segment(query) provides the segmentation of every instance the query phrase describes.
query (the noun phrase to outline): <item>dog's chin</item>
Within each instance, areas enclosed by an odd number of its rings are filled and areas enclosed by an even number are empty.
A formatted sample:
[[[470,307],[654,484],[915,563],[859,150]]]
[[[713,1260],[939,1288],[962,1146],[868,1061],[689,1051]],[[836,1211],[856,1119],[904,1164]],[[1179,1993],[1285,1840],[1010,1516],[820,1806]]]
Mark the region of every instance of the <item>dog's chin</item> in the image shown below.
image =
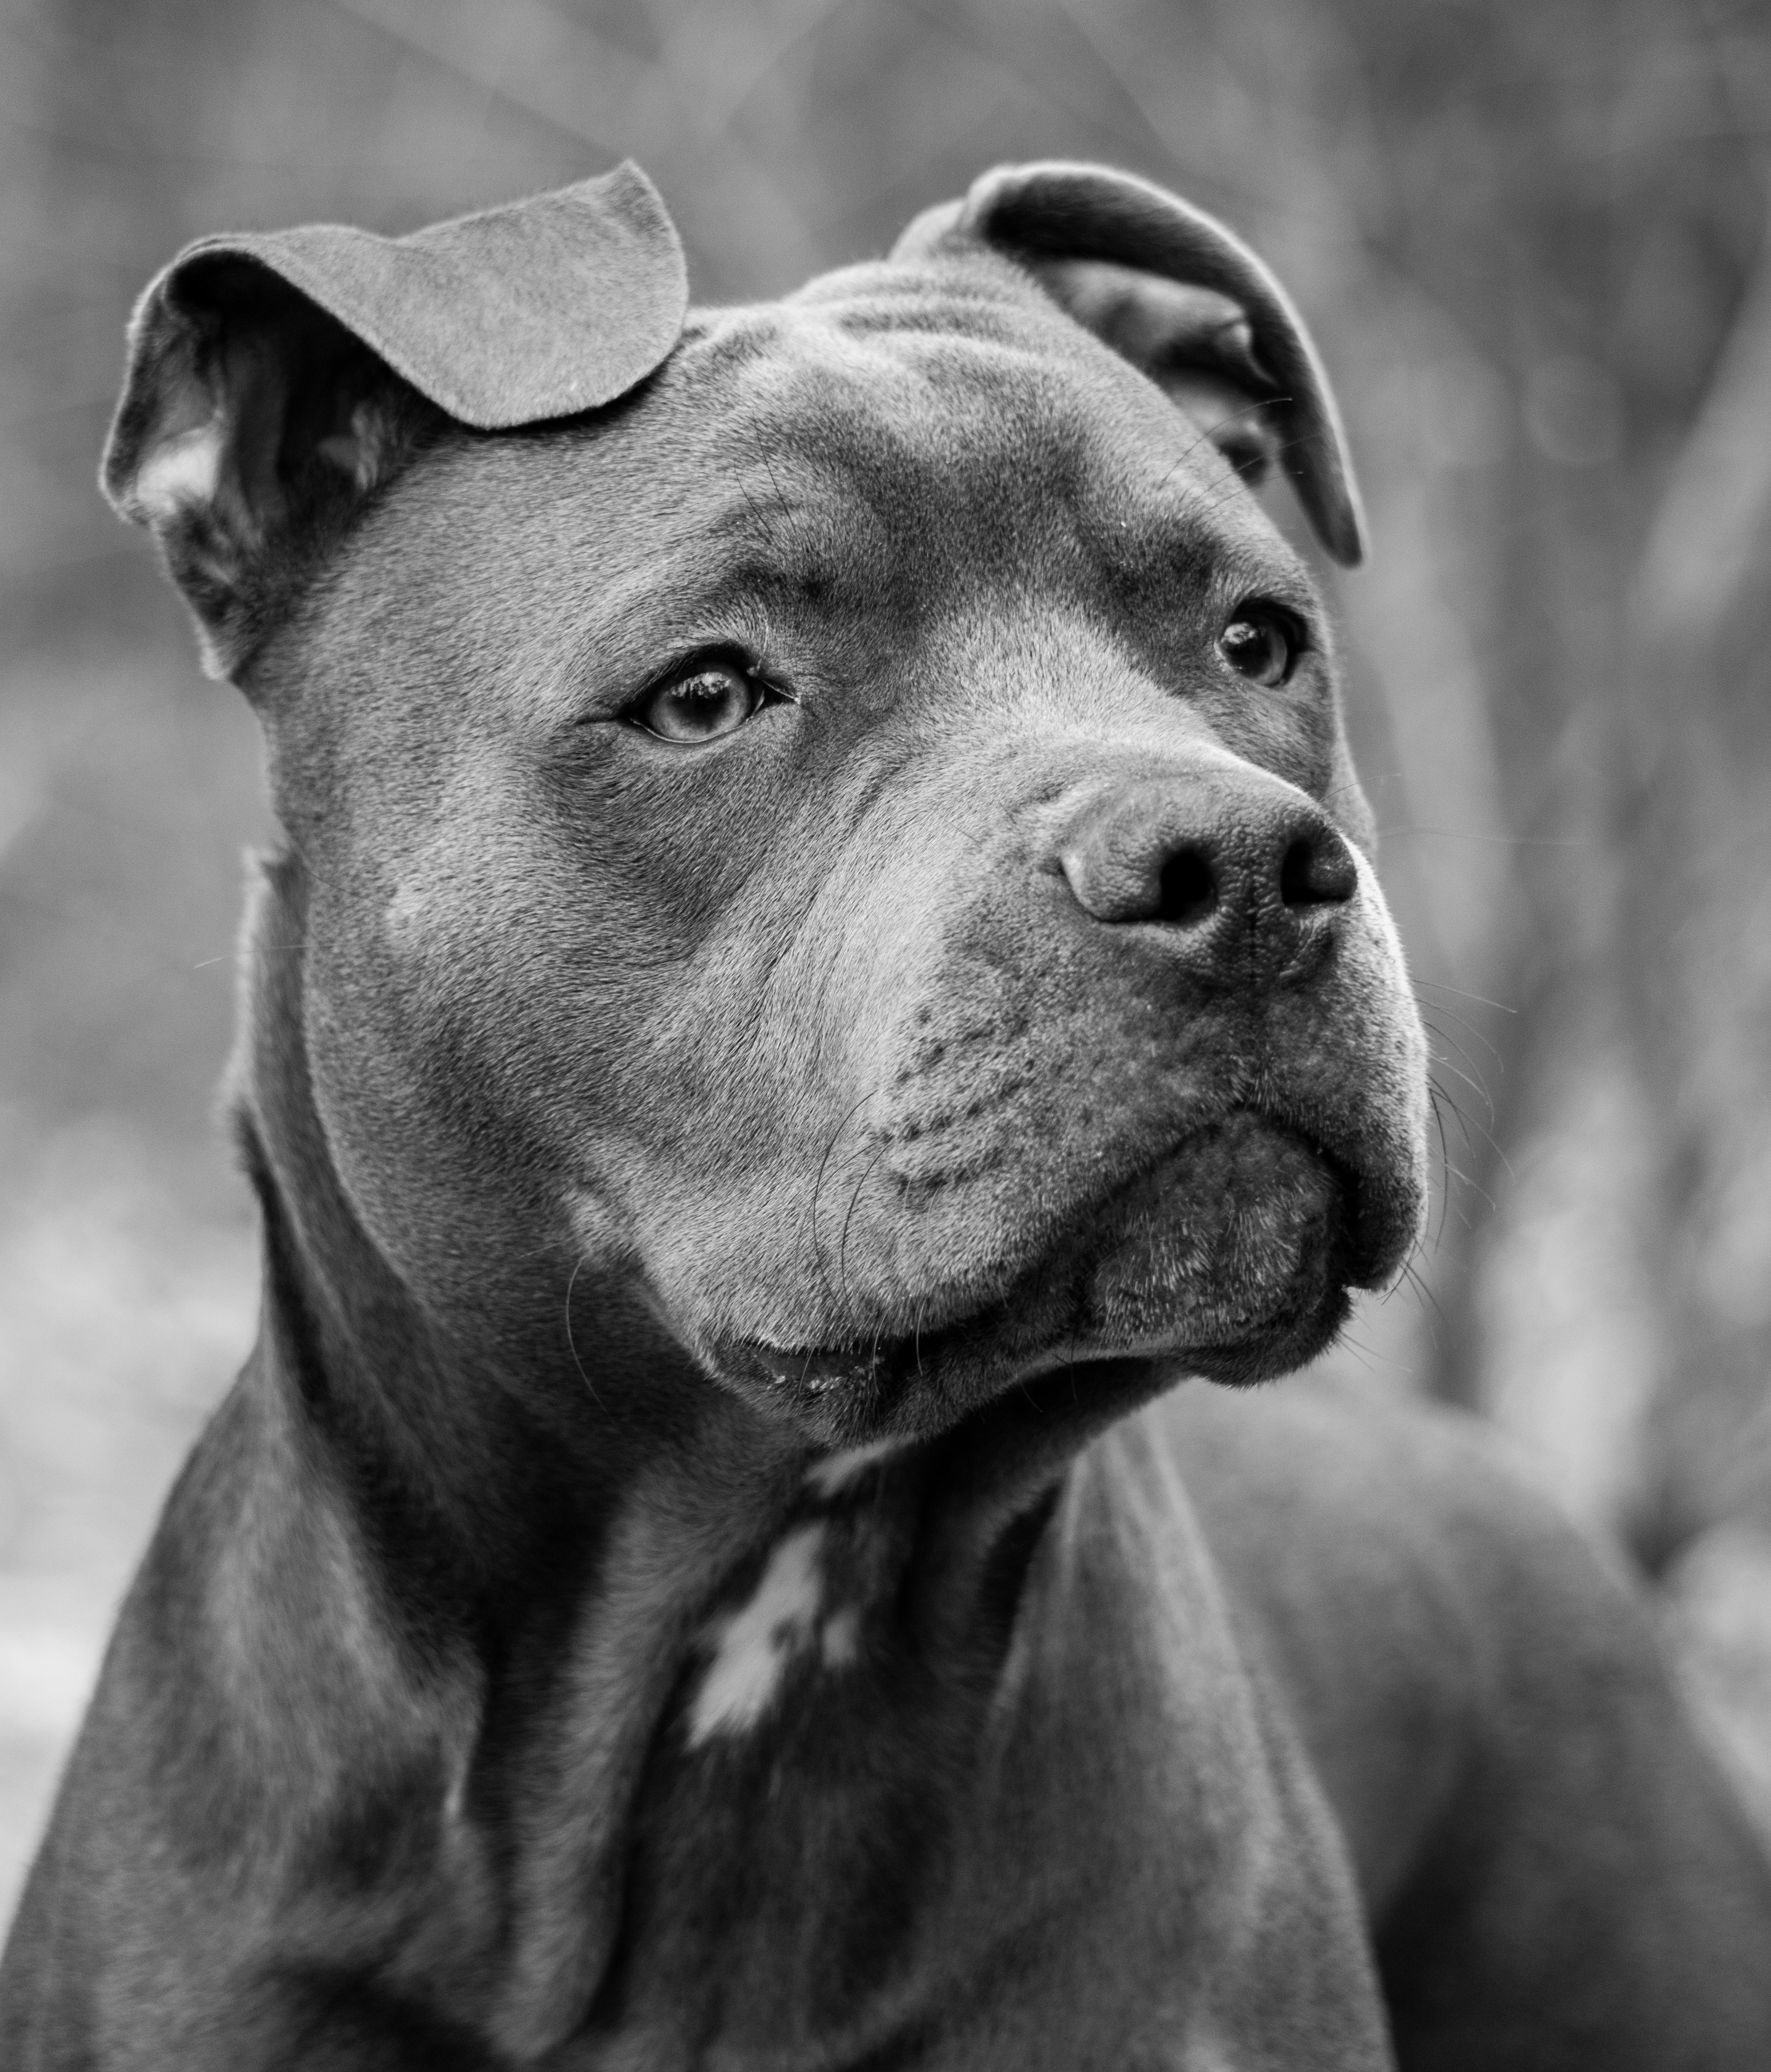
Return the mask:
[[[1002,1392],[1058,1369],[1148,1361],[1154,1375],[1198,1375],[1235,1384],[1268,1379],[1303,1365],[1330,1343],[1348,1314],[1350,1287],[1370,1277],[1358,1231],[1357,1183],[1337,1161],[1297,1132],[1251,1113],[1238,1113],[1176,1145],[1118,1191],[1070,1219],[1035,1261],[981,1287],[963,1307],[943,1289],[922,1305],[947,1319],[936,1329],[889,1330],[844,1343],[779,1347],[753,1341],[725,1346],[713,1363],[721,1378],[823,1443],[847,1445],[886,1437],[918,1438],[946,1429]]]

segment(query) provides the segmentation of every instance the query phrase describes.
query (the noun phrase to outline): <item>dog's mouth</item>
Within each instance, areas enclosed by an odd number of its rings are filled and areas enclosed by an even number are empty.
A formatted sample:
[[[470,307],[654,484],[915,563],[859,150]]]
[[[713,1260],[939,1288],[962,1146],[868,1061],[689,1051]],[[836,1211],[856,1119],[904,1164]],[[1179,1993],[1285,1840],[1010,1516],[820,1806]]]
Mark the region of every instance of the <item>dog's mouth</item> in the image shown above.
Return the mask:
[[[843,1445],[886,1434],[919,1437],[944,1428],[982,1402],[1055,1368],[1142,1359],[1234,1383],[1268,1378],[1305,1363],[1330,1342],[1347,1316],[1351,1286],[1370,1284],[1381,1271],[1387,1240],[1374,1228],[1358,1175],[1301,1130],[1243,1109],[1194,1130],[1134,1176],[1066,1219],[1038,1258],[955,1315],[948,1298],[938,1329],[881,1330],[844,1342],[779,1347],[753,1339],[720,1347],[714,1361],[723,1378]]]

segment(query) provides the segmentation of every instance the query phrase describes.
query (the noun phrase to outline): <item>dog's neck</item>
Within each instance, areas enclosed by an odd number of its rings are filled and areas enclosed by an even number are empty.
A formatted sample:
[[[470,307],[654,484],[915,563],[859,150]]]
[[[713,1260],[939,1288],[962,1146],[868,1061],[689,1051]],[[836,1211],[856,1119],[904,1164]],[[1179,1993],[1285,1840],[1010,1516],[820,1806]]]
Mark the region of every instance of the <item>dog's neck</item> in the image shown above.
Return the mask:
[[[918,1449],[822,1457],[662,1348],[640,1373],[631,1346],[580,1335],[539,1375],[533,1351],[439,1326],[364,1232],[334,1166],[304,1057],[300,866],[271,865],[257,918],[235,1104],[265,1219],[266,1316],[251,1383],[276,1433],[257,1552],[270,1559],[294,1548],[297,1507],[323,1510],[356,1614],[375,1619],[374,1657],[401,1664],[427,1740],[402,1814],[449,1888],[389,1967],[446,1984],[459,2014],[519,2054],[544,2049],[585,2021],[647,2022],[624,1952],[644,1948],[647,2000],[703,1988],[717,1956],[727,2020],[843,2024],[902,1966],[879,1894],[939,1881],[943,1852],[942,1792],[931,1777],[964,1774],[1007,1652],[1021,1584],[1058,1482],[1083,1440],[1151,1387],[1143,1370],[1093,1376],[1084,1417],[1068,1375]],[[733,2012],[739,1976],[767,1979],[770,2006]],[[845,1763],[860,1734],[870,1751],[865,1782]],[[807,1934],[807,1878],[825,1928]],[[486,1836],[516,1838],[495,1864]]]

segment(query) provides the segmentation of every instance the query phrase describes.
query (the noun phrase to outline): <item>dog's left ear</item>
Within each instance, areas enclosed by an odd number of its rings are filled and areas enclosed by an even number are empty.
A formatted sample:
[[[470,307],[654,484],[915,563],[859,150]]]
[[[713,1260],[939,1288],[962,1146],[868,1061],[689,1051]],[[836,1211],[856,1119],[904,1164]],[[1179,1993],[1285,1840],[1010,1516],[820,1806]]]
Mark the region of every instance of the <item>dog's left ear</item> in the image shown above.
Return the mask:
[[[1363,558],[1364,524],[1344,434],[1329,383],[1303,322],[1264,263],[1220,223],[1149,183],[1104,167],[1054,162],[998,168],[979,178],[963,200],[931,208],[907,227],[892,256],[912,260],[982,243],[1018,258],[1072,315],[1142,368],[1196,417],[1241,473],[1255,479],[1274,459],[1291,480],[1316,532],[1333,558],[1350,566]]]
[[[130,325],[128,373],[101,470],[101,487],[119,512],[152,530],[197,622],[206,665],[214,675],[236,675],[331,552],[355,511],[398,474],[427,433],[446,418],[487,432],[581,413],[622,397],[661,364],[679,337],[688,296],[683,251],[662,202],[643,172],[630,162],[598,179],[392,239],[332,224],[204,240],[187,249],[144,293]]]

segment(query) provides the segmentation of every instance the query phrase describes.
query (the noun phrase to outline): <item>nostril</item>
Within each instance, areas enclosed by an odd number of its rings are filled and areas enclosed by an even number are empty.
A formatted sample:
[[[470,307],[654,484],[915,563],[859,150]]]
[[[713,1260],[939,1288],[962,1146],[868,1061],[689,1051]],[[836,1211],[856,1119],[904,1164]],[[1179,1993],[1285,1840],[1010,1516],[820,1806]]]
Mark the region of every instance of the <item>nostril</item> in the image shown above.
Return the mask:
[[[1283,903],[1288,907],[1346,902],[1354,896],[1358,883],[1356,864],[1346,845],[1332,831],[1324,829],[1297,837],[1288,847],[1282,860],[1279,887]]]
[[[1199,923],[1214,911],[1218,903],[1218,884],[1211,864],[1202,850],[1188,847],[1174,853],[1165,861],[1161,872],[1159,919],[1164,923],[1184,926]]]

